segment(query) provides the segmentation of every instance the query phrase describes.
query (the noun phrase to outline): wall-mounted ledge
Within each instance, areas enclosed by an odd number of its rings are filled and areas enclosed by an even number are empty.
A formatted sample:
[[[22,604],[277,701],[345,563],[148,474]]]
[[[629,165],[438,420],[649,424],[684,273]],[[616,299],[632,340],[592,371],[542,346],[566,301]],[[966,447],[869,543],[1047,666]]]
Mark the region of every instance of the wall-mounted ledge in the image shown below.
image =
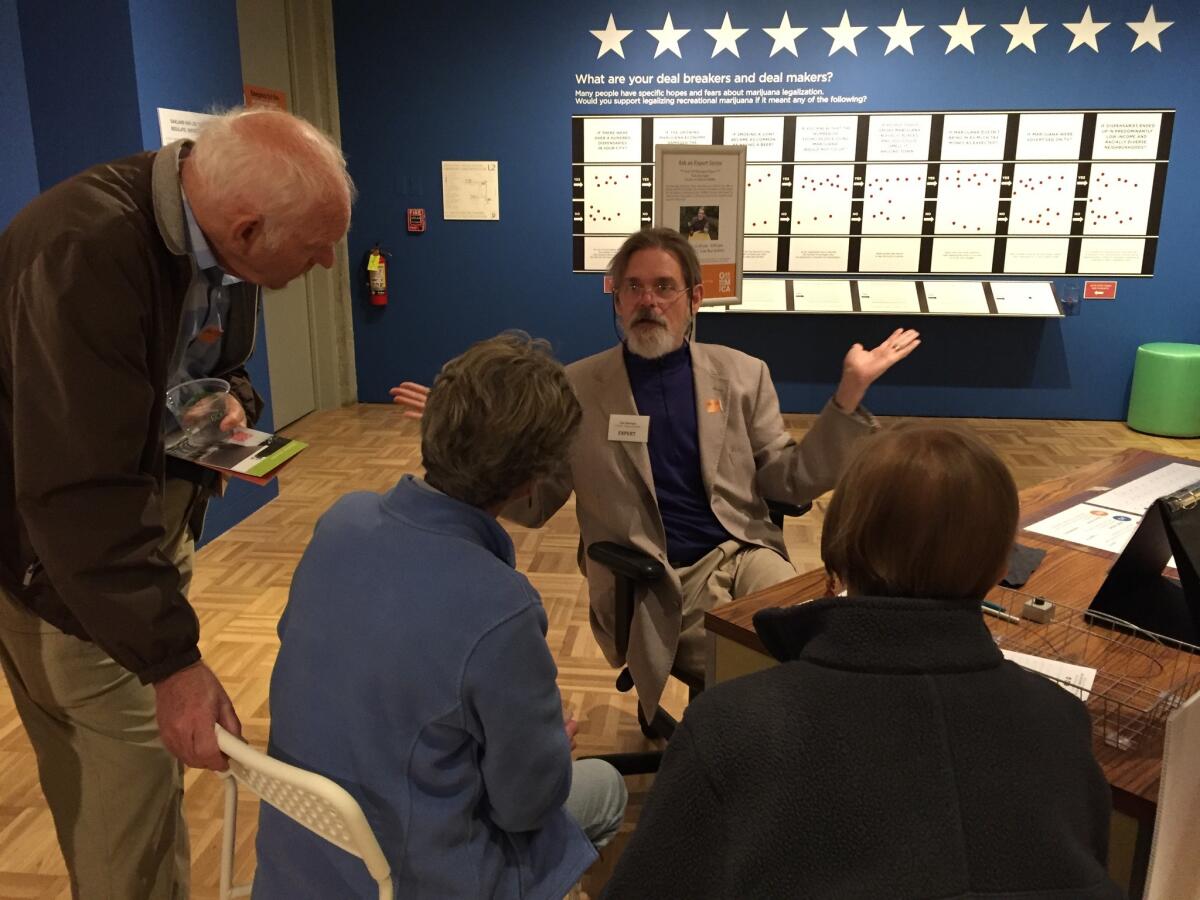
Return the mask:
[[[743,283],[743,302],[737,305],[703,306],[702,312],[896,315],[981,316],[1059,318],[1065,316],[1052,281],[955,281],[772,279],[747,277]]]

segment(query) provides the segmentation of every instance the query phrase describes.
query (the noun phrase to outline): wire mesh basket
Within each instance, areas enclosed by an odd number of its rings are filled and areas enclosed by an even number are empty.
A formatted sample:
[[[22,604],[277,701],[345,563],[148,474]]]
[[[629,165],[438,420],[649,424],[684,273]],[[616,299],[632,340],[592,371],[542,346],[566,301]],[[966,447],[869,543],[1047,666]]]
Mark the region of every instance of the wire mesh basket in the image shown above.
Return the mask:
[[[1008,618],[991,617],[988,623],[1000,649],[1096,670],[1091,687],[1083,688],[1071,675],[1042,672],[1032,665],[1025,666],[1061,684],[1085,702],[1092,717],[1094,732],[1106,745],[1124,752],[1161,736],[1169,714],[1200,689],[1200,647],[1154,633],[1107,614],[1057,606],[1053,620],[1042,624],[1020,617],[1022,606],[1035,595],[1002,587],[989,598],[1008,610]]]

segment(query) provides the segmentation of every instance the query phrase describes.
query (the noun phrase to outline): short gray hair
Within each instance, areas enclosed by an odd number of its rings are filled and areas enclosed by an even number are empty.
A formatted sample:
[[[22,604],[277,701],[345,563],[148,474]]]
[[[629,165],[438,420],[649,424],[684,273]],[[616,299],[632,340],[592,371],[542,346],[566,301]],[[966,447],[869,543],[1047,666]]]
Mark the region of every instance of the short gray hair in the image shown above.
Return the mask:
[[[510,499],[521,486],[562,466],[583,414],[562,367],[551,355],[549,343],[514,330],[476,344],[444,366],[432,386],[421,422],[421,448],[427,483],[452,497],[481,509]]]
[[[357,194],[340,148],[326,135],[302,118],[280,110],[238,107],[215,115],[200,127],[187,163],[209,195],[229,212],[251,211],[262,216],[267,246],[275,246],[312,216],[349,207]]]
[[[671,228],[660,227],[640,230],[627,238],[611,261],[607,272],[615,290],[623,279],[630,260],[635,253],[649,249],[659,249],[670,253],[678,262],[682,270],[689,295],[696,286],[702,283],[702,275],[699,261],[694,249],[687,239],[679,232]]]

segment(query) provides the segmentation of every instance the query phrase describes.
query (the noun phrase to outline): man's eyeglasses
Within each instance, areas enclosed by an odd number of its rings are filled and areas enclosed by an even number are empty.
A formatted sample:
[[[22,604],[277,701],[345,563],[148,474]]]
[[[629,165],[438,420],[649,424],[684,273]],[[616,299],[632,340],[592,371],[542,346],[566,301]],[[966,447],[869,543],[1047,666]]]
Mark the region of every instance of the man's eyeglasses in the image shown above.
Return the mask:
[[[690,289],[686,287],[679,287],[673,280],[663,279],[648,284],[644,284],[636,279],[628,279],[623,281],[618,285],[616,293],[625,301],[638,300],[648,293],[655,300],[664,304],[674,303],[683,294],[690,293]]]

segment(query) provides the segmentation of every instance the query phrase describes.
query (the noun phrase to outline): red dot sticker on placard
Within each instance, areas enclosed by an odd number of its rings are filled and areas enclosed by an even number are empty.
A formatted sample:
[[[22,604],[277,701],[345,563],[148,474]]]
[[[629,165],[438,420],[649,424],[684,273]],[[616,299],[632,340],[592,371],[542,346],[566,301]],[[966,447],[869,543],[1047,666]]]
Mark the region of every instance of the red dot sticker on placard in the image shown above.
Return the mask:
[[[1117,281],[1085,281],[1083,295],[1084,299],[1093,300],[1115,300],[1117,291]]]

